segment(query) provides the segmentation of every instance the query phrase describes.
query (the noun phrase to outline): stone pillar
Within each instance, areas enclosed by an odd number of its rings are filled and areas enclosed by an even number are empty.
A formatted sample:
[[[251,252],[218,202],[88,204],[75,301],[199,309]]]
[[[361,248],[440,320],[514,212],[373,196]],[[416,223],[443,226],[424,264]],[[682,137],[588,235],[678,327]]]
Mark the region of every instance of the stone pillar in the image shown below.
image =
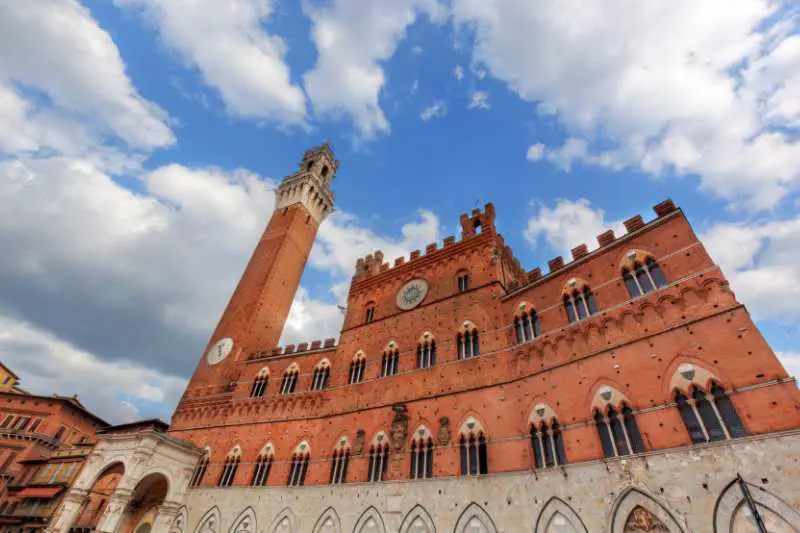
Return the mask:
[[[76,488],[71,488],[63,498],[61,505],[45,530],[48,533],[67,533],[74,523],[78,519],[84,505],[88,500],[88,491]]]
[[[181,504],[177,502],[172,502],[166,501],[159,506],[157,514],[152,526],[151,533],[169,533],[171,527],[181,508]]]
[[[99,533],[115,533],[121,523],[126,515],[126,510],[132,495],[132,490],[117,488],[110,498],[104,512],[97,525],[95,531]]]

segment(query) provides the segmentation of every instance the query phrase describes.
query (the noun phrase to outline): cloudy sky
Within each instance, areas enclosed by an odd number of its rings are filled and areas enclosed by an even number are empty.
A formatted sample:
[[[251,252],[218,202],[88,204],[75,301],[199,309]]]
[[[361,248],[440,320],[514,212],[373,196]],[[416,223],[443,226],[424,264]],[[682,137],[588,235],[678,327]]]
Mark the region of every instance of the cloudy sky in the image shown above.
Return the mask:
[[[148,415],[168,418],[271,212],[274,185],[294,170],[305,149],[329,138],[342,162],[335,184],[339,209],[322,227],[284,334],[285,343],[336,336],[355,258],[380,248],[390,259],[456,232],[459,213],[492,200],[498,210],[498,226],[528,270],[573,247],[666,198],[672,198],[687,214],[790,372],[800,371],[800,9],[792,1],[741,0],[167,0],[0,0],[0,359],[18,372],[25,387],[36,393],[77,393],[87,406],[114,423]]]

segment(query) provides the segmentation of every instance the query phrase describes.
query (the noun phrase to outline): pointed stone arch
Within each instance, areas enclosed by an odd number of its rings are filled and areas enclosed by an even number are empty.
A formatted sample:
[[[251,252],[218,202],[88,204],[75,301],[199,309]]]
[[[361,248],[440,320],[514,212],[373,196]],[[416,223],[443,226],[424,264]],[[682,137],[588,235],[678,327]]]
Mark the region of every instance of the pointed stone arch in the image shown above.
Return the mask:
[[[195,529],[195,533],[219,533],[222,531],[221,526],[221,518],[219,509],[216,505],[206,511],[199,521]]]
[[[454,529],[454,533],[499,533],[493,521],[487,512],[478,504],[473,502],[461,513]]]
[[[337,513],[333,507],[328,507],[320,516],[317,520],[313,529],[313,533],[341,533],[341,522]]]
[[[750,494],[760,513],[767,523],[768,531],[785,531],[788,525],[796,531],[800,531],[800,513],[782,499],[761,487],[747,483]],[[721,493],[716,503],[714,511],[714,533],[727,533],[734,530],[735,525],[746,507],[743,493],[734,478]],[[784,526],[784,529],[779,529],[779,526]]]
[[[386,533],[385,525],[382,517],[378,511],[374,506],[371,506],[365,510],[359,518],[353,530],[353,533]]]
[[[232,524],[229,533],[255,533],[257,530],[257,524],[256,515],[252,507],[246,507],[237,517]]]
[[[296,531],[295,527],[296,521],[294,515],[291,510],[287,507],[280,512],[272,522],[268,530],[268,533],[295,533]]]
[[[535,533],[551,533],[551,531],[563,531],[563,529],[553,530],[550,525],[559,526],[569,524],[575,533],[588,533],[586,526],[571,506],[559,498],[554,496],[546,504],[540,513],[535,528]],[[558,524],[561,520],[565,524]]]
[[[188,519],[188,515],[186,507],[182,506],[178,511],[176,515],[173,519],[170,525],[169,533],[184,533]]]
[[[400,527],[400,533],[436,533],[436,528],[433,519],[424,507],[418,504],[406,514]]]
[[[686,533],[685,529],[681,527],[673,514],[661,503],[652,496],[635,487],[631,487],[622,493],[612,508],[609,533],[625,533],[629,519],[637,508],[641,509],[663,525],[669,533]]]

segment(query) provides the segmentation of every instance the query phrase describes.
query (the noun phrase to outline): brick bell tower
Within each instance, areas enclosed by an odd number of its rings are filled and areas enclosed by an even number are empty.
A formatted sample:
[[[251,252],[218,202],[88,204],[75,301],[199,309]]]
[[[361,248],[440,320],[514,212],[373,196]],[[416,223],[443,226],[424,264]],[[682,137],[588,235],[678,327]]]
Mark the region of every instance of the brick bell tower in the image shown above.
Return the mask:
[[[276,208],[212,336],[188,388],[195,389],[202,386],[223,387],[237,380],[245,357],[254,350],[269,350],[277,346],[320,224],[332,211],[335,197],[329,188],[339,165],[328,143],[306,151],[297,171],[286,177],[276,191]]]

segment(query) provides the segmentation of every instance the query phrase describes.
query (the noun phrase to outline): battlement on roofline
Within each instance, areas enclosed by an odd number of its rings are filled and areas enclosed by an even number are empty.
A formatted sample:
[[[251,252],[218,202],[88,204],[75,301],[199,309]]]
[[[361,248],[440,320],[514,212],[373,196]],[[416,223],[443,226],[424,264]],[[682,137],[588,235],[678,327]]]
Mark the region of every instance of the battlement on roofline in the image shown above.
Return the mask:
[[[523,282],[516,280],[511,281],[508,288],[512,291],[541,279],[545,276],[539,266],[529,271],[524,270],[518,259],[514,257],[511,247],[505,245],[502,235],[497,233],[494,222],[495,212],[493,204],[487,203],[483,211],[474,208],[469,215],[465,213],[460,216],[460,222],[462,227],[461,240],[457,241],[455,235],[444,238],[442,248],[436,243],[427,244],[424,252],[417,250],[412,251],[407,259],[403,256],[394,259],[393,263],[384,262],[383,252],[379,250],[357,260],[353,282],[356,283],[402,266],[412,264],[422,259],[443,254],[455,245],[477,238],[492,236],[499,240],[499,246],[503,251],[504,258],[508,259],[517,275]],[[561,270],[590,254],[587,244],[581,243],[571,249],[572,260],[566,263],[561,255],[548,261],[548,275]],[[616,236],[611,228],[596,237],[598,248],[590,253],[595,253],[612,245],[625,236]],[[667,199],[653,206],[656,221],[678,210],[671,199]],[[623,222],[627,235],[634,233],[647,225],[641,214],[629,218]]]
[[[337,347],[336,338],[326,338],[324,341],[320,340],[315,340],[309,343],[305,342],[297,344],[291,344],[284,346],[278,346],[271,350],[254,352],[247,356],[247,362],[261,360],[283,356],[303,354],[310,354],[333,350]]]

